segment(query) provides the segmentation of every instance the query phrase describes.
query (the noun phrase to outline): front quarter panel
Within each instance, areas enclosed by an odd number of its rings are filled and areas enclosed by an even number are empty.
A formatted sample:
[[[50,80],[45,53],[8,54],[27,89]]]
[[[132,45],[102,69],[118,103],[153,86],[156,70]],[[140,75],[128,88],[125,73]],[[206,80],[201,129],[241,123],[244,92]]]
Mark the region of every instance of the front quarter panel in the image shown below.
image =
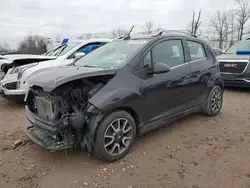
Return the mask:
[[[134,110],[136,109],[134,101],[140,98],[139,87],[140,82],[138,78],[130,73],[131,69],[128,65],[125,69],[125,67],[119,70],[114,78],[109,81],[104,87],[88,101],[103,112],[107,112],[117,108],[126,107],[128,107]]]

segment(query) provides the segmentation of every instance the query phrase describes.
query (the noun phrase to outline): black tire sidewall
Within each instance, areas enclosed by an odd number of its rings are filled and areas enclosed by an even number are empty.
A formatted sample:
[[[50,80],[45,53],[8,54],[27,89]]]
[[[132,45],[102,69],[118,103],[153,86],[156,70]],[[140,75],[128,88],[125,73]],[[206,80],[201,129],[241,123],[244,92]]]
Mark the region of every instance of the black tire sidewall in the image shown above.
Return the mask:
[[[124,157],[129,151],[135,139],[136,135],[136,125],[134,120],[132,116],[128,113],[124,111],[116,111],[112,112],[107,115],[101,120],[95,133],[94,146],[93,145],[94,151],[96,156],[101,158],[105,160],[110,162],[118,160]],[[131,142],[126,151],[121,154],[116,156],[112,156],[107,153],[104,147],[103,141],[105,132],[108,127],[114,120],[118,119],[119,118],[124,118],[128,120],[132,126],[133,133]]]
[[[213,116],[217,115],[220,111],[222,107],[223,103],[223,93],[222,89],[218,86],[214,86],[211,91],[209,95],[208,101],[205,108],[205,113],[208,115]],[[217,90],[219,90],[221,93],[222,99],[222,103],[219,110],[216,112],[215,113],[212,109],[212,97],[213,93]]]

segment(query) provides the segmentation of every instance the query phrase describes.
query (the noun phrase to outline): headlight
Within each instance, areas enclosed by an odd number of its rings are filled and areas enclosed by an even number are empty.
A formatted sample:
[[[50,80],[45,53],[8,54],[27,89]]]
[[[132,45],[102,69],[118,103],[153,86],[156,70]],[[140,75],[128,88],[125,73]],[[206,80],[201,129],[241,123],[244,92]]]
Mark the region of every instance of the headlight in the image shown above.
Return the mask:
[[[29,66],[27,66],[18,72],[18,77],[16,78],[20,79],[24,72],[26,70],[39,64],[37,63],[31,63],[33,64],[29,64]]]
[[[10,73],[11,74],[20,73],[31,67],[35,66],[39,63],[33,63],[31,64],[25,65],[14,68]]]

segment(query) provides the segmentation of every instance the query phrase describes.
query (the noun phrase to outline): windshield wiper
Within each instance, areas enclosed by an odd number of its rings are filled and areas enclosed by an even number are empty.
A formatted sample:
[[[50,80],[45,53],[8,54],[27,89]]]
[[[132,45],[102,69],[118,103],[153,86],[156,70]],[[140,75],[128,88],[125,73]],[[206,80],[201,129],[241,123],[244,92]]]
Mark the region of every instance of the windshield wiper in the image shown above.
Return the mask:
[[[84,65],[83,67],[96,68],[97,68],[97,67],[89,65]]]

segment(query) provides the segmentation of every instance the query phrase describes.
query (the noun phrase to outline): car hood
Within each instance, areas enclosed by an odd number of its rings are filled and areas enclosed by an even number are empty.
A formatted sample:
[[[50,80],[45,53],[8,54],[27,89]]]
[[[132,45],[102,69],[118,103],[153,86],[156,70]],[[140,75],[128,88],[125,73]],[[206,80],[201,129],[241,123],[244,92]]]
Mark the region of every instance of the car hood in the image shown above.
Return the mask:
[[[4,55],[0,57],[6,58],[6,59],[8,63],[12,63],[15,60],[27,60],[34,59],[36,60],[43,59],[41,60],[45,59],[49,60],[57,58],[54,56],[48,56],[40,55],[24,54],[14,54],[10,55]]]
[[[244,55],[230,54],[222,54],[224,55],[217,56],[217,58],[219,61],[222,60],[250,60],[250,55]]]
[[[24,71],[20,79],[21,81],[25,81],[28,77],[32,76],[34,72],[36,72],[40,70],[47,69],[51,69],[53,67],[65,66],[71,64],[72,62],[73,61],[69,61],[62,59],[58,58],[58,59],[46,61],[40,62],[36,65],[28,68]]]
[[[93,68],[84,67],[66,66],[63,66],[59,67],[48,68],[40,70],[39,70],[35,72],[28,77],[25,82],[28,84],[37,86],[42,87],[45,92],[51,92],[52,90],[65,83],[75,80],[89,77],[107,75],[112,75],[116,74],[117,69],[113,69]]]

